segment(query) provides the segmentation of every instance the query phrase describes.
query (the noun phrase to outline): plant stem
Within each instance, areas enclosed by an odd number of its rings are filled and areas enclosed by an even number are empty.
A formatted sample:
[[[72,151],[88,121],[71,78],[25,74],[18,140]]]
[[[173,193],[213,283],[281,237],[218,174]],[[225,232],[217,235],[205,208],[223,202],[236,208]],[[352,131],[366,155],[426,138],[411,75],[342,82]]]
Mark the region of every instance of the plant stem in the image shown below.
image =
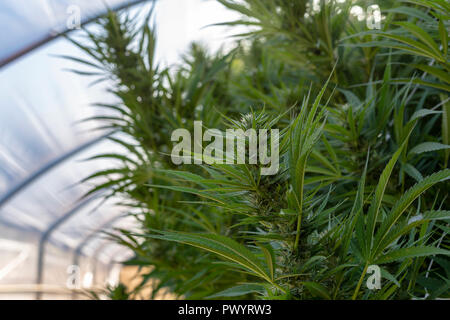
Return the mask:
[[[352,297],[352,300],[354,300],[356,299],[358,294],[363,281],[369,265],[367,262],[364,268],[358,283],[354,293]]]
[[[303,191],[304,177],[306,164],[306,160],[305,159],[302,165],[298,190],[298,198],[296,194],[296,198],[298,199],[297,206],[298,204],[298,216],[296,232],[296,236],[294,246],[294,252],[296,252],[298,248],[300,232],[301,228],[302,215],[303,199]]]

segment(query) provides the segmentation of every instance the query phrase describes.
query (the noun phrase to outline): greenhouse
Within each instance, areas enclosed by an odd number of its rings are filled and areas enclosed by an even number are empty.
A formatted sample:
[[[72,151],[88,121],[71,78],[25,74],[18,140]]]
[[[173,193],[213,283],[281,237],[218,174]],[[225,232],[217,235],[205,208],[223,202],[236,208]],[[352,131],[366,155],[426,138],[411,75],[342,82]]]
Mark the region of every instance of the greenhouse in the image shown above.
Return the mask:
[[[450,62],[449,58],[450,6],[447,0],[410,1],[320,0],[2,0],[0,8],[0,300],[159,299],[199,300],[224,299],[279,300],[358,299],[385,300],[450,299],[449,199],[450,179]]]

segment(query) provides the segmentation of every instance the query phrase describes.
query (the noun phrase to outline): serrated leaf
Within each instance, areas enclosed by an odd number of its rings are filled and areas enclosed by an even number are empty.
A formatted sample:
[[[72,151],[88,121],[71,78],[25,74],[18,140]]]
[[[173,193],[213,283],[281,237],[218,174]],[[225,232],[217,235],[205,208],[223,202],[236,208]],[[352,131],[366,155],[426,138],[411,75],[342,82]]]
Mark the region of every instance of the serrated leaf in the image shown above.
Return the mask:
[[[439,255],[437,254],[444,255],[450,255],[450,251],[448,250],[433,247],[429,246],[422,246],[420,247],[416,247],[404,248],[392,251],[378,259],[373,263],[378,264],[382,264],[391,262],[403,259],[424,256]]]
[[[376,248],[382,249],[384,248],[379,248],[384,238],[387,237],[388,233],[398,220],[404,211],[410,206],[413,201],[425,191],[437,183],[450,179],[450,169],[446,169],[426,177],[421,181],[416,184],[405,192],[401,197],[395,204],[391,211],[388,215],[387,219],[383,222],[380,228],[377,233],[376,242]],[[375,253],[379,252],[375,249]]]
[[[450,145],[447,145],[435,142],[425,142],[416,146],[410,150],[409,155],[415,154],[419,154],[427,152],[435,151],[440,150],[445,150],[450,148]]]
[[[395,24],[400,26],[407,30],[419,39],[429,47],[436,55],[441,56],[441,53],[438,46],[431,36],[421,28],[418,26],[410,22],[397,22],[393,24]]]
[[[264,291],[265,289],[263,285],[259,284],[242,284],[224,290],[214,294],[206,297],[208,299],[210,299],[222,297],[237,297],[247,295],[253,293],[260,293]]]
[[[332,299],[329,293],[327,288],[321,284],[316,282],[302,282],[302,283],[305,287],[313,296],[320,297],[324,299],[330,300]]]
[[[448,84],[450,84],[450,76],[448,72],[443,69],[436,67],[431,66],[422,64],[418,65],[415,65],[415,67],[434,76],[444,82]]]
[[[264,245],[260,244],[259,246],[263,252],[271,279],[273,281],[275,276],[276,262],[275,254],[273,248],[269,245]]]
[[[444,54],[444,56],[447,56],[448,50],[448,35],[447,28],[445,27],[443,22],[441,18],[439,21],[439,33],[442,46]]]
[[[409,121],[413,121],[420,118],[427,116],[427,115],[438,114],[443,113],[440,111],[438,111],[426,109],[421,109],[417,111],[412,115],[412,116]]]
[[[403,168],[404,170],[407,174],[418,182],[424,179],[422,175],[415,167],[410,164],[407,163],[403,165]]]
[[[197,247],[216,254],[226,259],[236,263],[253,274],[271,283],[271,276],[266,272],[266,267],[262,265],[260,261],[251,251],[241,244],[230,238],[221,235],[213,234],[202,234],[162,231],[155,231],[161,234],[159,235],[144,235],[147,237],[182,243]]]
[[[375,227],[379,213],[381,205],[385,190],[394,167],[404,148],[408,139],[408,136],[402,145],[394,154],[384,169],[380,177],[379,181],[377,185],[373,199],[369,208],[368,217],[368,224],[367,231],[369,232],[366,244],[366,250],[370,248],[373,235],[375,231]]]

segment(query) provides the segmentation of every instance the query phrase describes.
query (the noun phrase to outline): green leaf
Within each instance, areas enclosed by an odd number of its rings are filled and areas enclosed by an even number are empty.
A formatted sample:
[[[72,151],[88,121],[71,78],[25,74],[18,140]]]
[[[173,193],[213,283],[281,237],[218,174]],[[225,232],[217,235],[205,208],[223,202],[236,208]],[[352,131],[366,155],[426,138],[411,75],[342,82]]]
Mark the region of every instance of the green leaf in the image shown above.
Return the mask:
[[[221,297],[237,297],[247,295],[253,293],[262,293],[265,289],[263,285],[259,284],[254,284],[250,283],[248,284],[243,284],[232,287],[206,297],[207,299],[211,299]]]
[[[434,22],[433,18],[428,15],[422,11],[411,7],[401,6],[400,7],[384,10],[386,12],[391,12],[403,14],[409,16],[418,18],[427,22],[433,23]]]
[[[443,22],[441,18],[439,21],[439,32],[441,43],[443,48],[444,56],[447,56],[448,50],[448,35],[447,28],[445,27]]]
[[[446,99],[448,99],[448,95],[440,94],[440,98],[442,102],[446,101],[442,106],[443,113],[442,118],[442,140],[444,144],[449,145],[450,143],[450,102]],[[446,149],[448,150],[445,150],[445,160],[444,164],[446,168],[447,167],[449,156],[450,158],[450,150]]]
[[[437,44],[430,35],[417,25],[410,22],[395,22],[394,24],[398,25],[402,27],[411,33],[419,39],[429,47],[436,55],[441,56],[442,56],[438,46]]]
[[[176,232],[164,231],[155,231],[162,235],[144,235],[147,237],[182,243],[197,247],[216,254],[226,259],[236,263],[253,274],[271,283],[272,283],[270,275],[267,273],[266,268],[262,265],[260,261],[249,249],[230,238],[221,235],[213,234],[200,234]]]
[[[403,168],[406,173],[418,182],[424,179],[422,175],[415,167],[410,164],[406,163],[407,164],[403,164]]]
[[[388,233],[384,236],[382,238],[380,242],[377,242],[377,245],[375,255],[376,256],[397,239],[402,236],[406,235],[413,229],[419,226],[428,221],[439,220],[448,220],[450,215],[450,211],[427,211],[422,215],[418,217],[415,221],[404,221],[396,226],[390,229]]]
[[[446,255],[450,255],[450,251],[448,250],[433,247],[429,246],[422,246],[420,247],[416,247],[404,248],[392,251],[378,259],[373,263],[378,264],[382,264],[391,262],[403,259],[424,256],[439,255],[437,254]]]
[[[426,220],[443,220],[450,219],[450,211],[448,210],[430,210],[432,211],[428,211],[423,214],[423,219]]]
[[[380,246],[383,240],[388,234],[388,233],[398,220],[402,214],[411,204],[416,198],[429,188],[438,183],[446,180],[450,178],[450,169],[446,169],[426,177],[422,180],[416,184],[407,191],[401,197],[395,204],[388,216],[383,222],[380,228],[377,233],[376,242],[377,243],[376,248],[381,250]],[[375,253],[379,251],[376,249]]]
[[[394,154],[386,166],[381,175],[375,191],[375,194],[369,209],[368,216],[368,226],[367,231],[369,232],[366,244],[367,251],[370,248],[373,235],[375,231],[375,227],[379,213],[384,193],[388,183],[389,179],[394,167],[406,144],[407,137],[402,145]]]
[[[265,245],[259,244],[259,246],[263,252],[263,253],[265,257],[266,263],[268,267],[269,273],[272,281],[274,280],[276,265],[276,261],[275,254],[273,248],[269,245]]]
[[[406,191],[396,203],[389,214],[389,218],[397,219],[400,214],[421,194],[429,188],[438,183],[450,179],[450,169],[445,169],[426,177],[421,181]]]
[[[357,191],[353,205],[351,210],[349,219],[349,223],[345,226],[343,234],[341,237],[342,240],[341,257],[342,258],[347,254],[351,239],[356,226],[356,237],[360,247],[360,250],[364,250],[364,241],[365,237],[364,233],[364,223],[360,216],[363,211],[364,201],[364,191],[365,187],[368,163],[370,153],[370,149],[367,154],[366,160],[363,172],[361,178],[359,182]]]
[[[427,115],[438,114],[443,113],[440,111],[438,111],[426,109],[421,109],[417,111],[416,110],[412,116],[409,121],[413,121],[420,118],[427,116]]]
[[[430,48],[423,44],[417,41],[407,37],[402,36],[389,33],[376,33],[381,36],[389,39],[396,40],[409,46],[400,45],[396,45],[386,44],[385,46],[412,52],[416,54],[432,58],[442,62],[443,59],[440,52],[436,53],[435,48]]]
[[[384,278],[392,282],[398,287],[402,286],[400,284],[394,276],[385,269],[384,268],[380,268],[382,278]]]
[[[425,142],[416,146],[410,150],[409,155],[415,154],[419,154],[427,152],[449,149],[450,145],[447,145],[435,142]]]
[[[448,84],[450,84],[450,76],[448,72],[443,69],[436,67],[431,66],[422,64],[418,65],[415,65],[415,67],[434,76],[439,79]]]
[[[302,283],[305,287],[313,296],[320,297],[324,299],[330,300],[332,299],[329,293],[327,288],[321,284],[316,282],[302,282]]]

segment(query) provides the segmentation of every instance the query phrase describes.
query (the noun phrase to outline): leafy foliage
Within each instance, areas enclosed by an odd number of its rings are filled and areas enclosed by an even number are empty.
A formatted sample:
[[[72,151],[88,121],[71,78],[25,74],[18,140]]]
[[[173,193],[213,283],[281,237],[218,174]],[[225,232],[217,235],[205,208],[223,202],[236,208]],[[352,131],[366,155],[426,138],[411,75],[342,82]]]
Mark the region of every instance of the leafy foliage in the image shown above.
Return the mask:
[[[225,24],[252,26],[248,34],[239,35],[233,50],[211,54],[195,43],[177,68],[163,69],[154,62],[155,37],[147,19],[140,27],[125,13],[110,13],[98,22],[101,32],[95,34],[86,30],[86,40],[70,40],[91,56],[92,62],[66,56],[96,71],[91,74],[99,79],[112,79],[116,85],[110,90],[120,99],[116,105],[96,104],[109,111],[105,117],[95,117],[115,132],[110,139],[126,149],[126,153],[103,154],[95,158],[116,158],[122,164],[99,172],[83,180],[97,182],[91,193],[105,188],[108,197],[119,196],[140,224],[140,233],[123,230],[116,240],[134,251],[136,256],[125,264],[153,267],[136,290],[144,288],[151,278],[159,280],[153,296],[163,287],[183,298],[342,299],[401,299],[449,297],[449,212],[447,207],[450,171],[447,167],[449,154],[448,49],[448,4],[442,0],[396,2],[384,1],[380,4],[385,15],[382,30],[367,31],[365,24],[351,16],[351,2],[321,1],[318,9],[312,1],[264,0],[218,0],[225,6],[242,14],[242,19]],[[275,175],[260,175],[261,164],[233,164],[175,165],[170,161],[171,132],[182,127],[192,132],[197,119],[207,128],[234,129],[280,129],[280,168]],[[370,290],[363,285],[369,266],[375,264],[381,267],[382,289]]]

